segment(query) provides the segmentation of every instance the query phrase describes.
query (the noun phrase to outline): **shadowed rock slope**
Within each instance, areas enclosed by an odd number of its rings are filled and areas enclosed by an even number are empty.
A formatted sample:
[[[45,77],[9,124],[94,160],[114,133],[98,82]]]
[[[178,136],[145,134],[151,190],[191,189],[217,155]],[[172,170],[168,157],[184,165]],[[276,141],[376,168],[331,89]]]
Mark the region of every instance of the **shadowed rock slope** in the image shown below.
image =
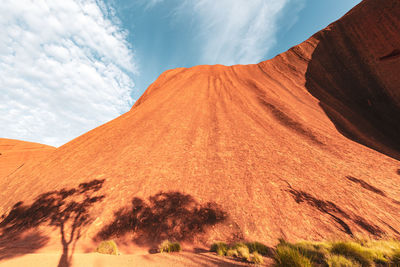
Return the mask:
[[[13,209],[14,213],[0,229],[5,229],[36,208],[44,212],[35,220],[44,227],[41,232],[59,240],[59,230],[47,227],[52,205],[29,206],[41,193],[52,192],[60,199],[66,193],[60,189],[77,188],[72,195],[86,194],[84,183],[96,180],[96,194],[101,194],[101,201],[90,205],[91,224],[84,224],[79,244],[87,244],[90,240],[129,236],[128,240],[140,245],[156,242],[163,238],[206,244],[215,240],[258,240],[272,245],[281,237],[291,240],[360,236],[380,237],[385,235],[400,237],[400,193],[398,189],[400,177],[400,74],[400,2],[396,0],[365,0],[342,18],[303,43],[270,60],[252,65],[216,66],[200,66],[170,70],[162,74],[146,91],[130,111],[58,148],[41,163],[26,164],[0,183],[0,213],[7,215]],[[19,201],[24,201],[23,206],[12,206]]]

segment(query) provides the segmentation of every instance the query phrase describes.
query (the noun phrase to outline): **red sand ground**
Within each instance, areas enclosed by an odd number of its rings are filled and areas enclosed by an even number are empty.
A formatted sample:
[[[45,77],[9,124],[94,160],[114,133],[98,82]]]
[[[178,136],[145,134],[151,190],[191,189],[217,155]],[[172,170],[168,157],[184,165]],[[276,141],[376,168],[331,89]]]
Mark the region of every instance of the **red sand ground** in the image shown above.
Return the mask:
[[[0,180],[0,214],[7,215],[1,224],[0,259],[13,259],[10,250],[22,254],[38,252],[47,253],[64,250],[91,253],[101,239],[115,238],[123,253],[135,253],[137,245],[146,250],[166,238],[179,240],[188,248],[206,248],[215,240],[257,240],[273,246],[278,238],[315,240],[364,236],[375,238],[386,236],[400,238],[400,192],[398,188],[400,177],[400,2],[396,0],[365,0],[339,20],[301,44],[270,60],[252,65],[220,66],[201,66],[171,70],[164,73],[150,86],[130,111],[58,148],[40,162],[28,162],[5,179]]]
[[[216,267],[255,266],[248,263],[236,261],[233,259],[219,257],[215,254],[211,253],[196,253],[183,252],[179,253],[168,254],[136,255],[124,255],[114,256],[95,253],[87,253],[83,254],[77,253],[73,255],[73,267],[87,267],[91,266],[96,267],[108,267],[112,266],[125,267],[138,267],[181,266],[190,267],[205,266]],[[39,266],[44,267],[57,266],[60,254],[26,254],[26,255],[6,261],[0,262],[0,267],[30,267]],[[264,266],[271,265],[272,260],[267,258]]]

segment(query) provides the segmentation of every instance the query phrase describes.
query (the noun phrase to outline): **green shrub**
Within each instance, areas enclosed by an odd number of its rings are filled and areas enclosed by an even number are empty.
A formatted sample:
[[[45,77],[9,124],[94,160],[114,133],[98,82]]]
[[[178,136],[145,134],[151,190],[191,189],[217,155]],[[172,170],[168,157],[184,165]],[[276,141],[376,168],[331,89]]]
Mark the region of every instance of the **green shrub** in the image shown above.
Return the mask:
[[[246,245],[249,249],[250,253],[257,252],[262,255],[264,256],[268,256],[271,255],[271,249],[267,246],[259,242],[247,242]]]
[[[96,252],[103,254],[116,255],[118,255],[118,251],[116,243],[112,240],[108,240],[110,241],[102,241],[99,245],[96,250]]]
[[[168,253],[173,252],[180,252],[181,250],[181,245],[177,242],[171,242],[167,240],[165,240],[160,244],[159,249],[160,253],[164,253],[164,252]]]
[[[329,267],[360,267],[362,266],[358,263],[344,257],[345,256],[339,255],[332,255],[332,256],[328,258],[327,263]]]
[[[225,256],[228,250],[228,245],[226,243],[222,242],[216,242],[211,245],[211,249],[210,250],[211,252],[215,252],[220,256]]]
[[[341,255],[347,258],[353,259],[358,262],[364,267],[366,267],[373,266],[374,254],[368,249],[355,242],[337,242],[333,244],[332,245],[331,252],[334,254]]]
[[[250,262],[252,262],[256,264],[262,264],[263,262],[263,257],[256,251],[255,251],[251,254],[250,258]]]
[[[306,256],[302,255],[300,251],[297,249],[287,245],[287,244],[282,243],[277,246],[274,259],[275,261],[275,266],[280,267],[312,267],[312,264],[310,260]]]

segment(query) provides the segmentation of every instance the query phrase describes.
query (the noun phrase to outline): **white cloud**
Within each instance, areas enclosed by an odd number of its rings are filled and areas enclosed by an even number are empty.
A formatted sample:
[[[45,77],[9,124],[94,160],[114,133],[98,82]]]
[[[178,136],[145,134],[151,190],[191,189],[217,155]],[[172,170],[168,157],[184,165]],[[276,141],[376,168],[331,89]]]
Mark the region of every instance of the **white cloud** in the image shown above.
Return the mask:
[[[176,9],[175,16],[191,13],[193,25],[198,33],[199,45],[203,46],[202,55],[202,61],[208,64],[223,64],[227,65],[256,63],[262,60],[265,60],[264,56],[276,43],[276,34],[279,29],[278,21],[287,7],[299,10],[304,0],[220,0],[202,0],[192,1],[186,0]],[[297,17],[285,18],[294,21]],[[287,20],[284,25],[291,24]]]
[[[126,34],[119,26],[116,20],[104,14],[104,3],[94,0],[17,0],[3,0],[0,6],[0,137],[34,141],[58,146],[99,125],[129,110],[132,104],[131,91],[135,85],[131,78],[135,71],[132,51],[126,40]]]

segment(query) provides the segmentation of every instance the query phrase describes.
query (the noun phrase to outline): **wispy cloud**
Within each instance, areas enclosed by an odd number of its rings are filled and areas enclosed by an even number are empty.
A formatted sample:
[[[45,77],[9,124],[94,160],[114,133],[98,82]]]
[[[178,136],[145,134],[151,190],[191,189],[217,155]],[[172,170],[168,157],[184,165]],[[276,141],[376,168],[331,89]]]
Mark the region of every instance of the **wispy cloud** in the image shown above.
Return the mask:
[[[165,0],[142,0],[146,7],[146,9],[151,8],[160,3],[164,1]]]
[[[202,61],[209,64],[214,64],[218,63],[227,65],[253,63],[263,60],[265,55],[276,43],[276,35],[280,26],[278,23],[285,9],[290,5],[290,8],[298,10],[304,0],[220,0],[216,1],[212,0],[204,0],[192,1],[186,0],[176,9],[175,16],[181,16],[189,13],[192,18],[192,24],[198,36],[199,44],[203,47],[201,51],[202,55]],[[296,16],[286,19],[294,21]],[[287,21],[283,24],[287,25],[291,22]]]
[[[113,19],[105,15],[100,0],[44,0],[40,1],[20,0],[4,0],[0,6],[0,137],[12,138],[39,142],[58,146],[87,131],[129,110],[133,101],[130,95],[134,85],[131,78],[135,70],[132,51],[126,40],[126,34]]]

